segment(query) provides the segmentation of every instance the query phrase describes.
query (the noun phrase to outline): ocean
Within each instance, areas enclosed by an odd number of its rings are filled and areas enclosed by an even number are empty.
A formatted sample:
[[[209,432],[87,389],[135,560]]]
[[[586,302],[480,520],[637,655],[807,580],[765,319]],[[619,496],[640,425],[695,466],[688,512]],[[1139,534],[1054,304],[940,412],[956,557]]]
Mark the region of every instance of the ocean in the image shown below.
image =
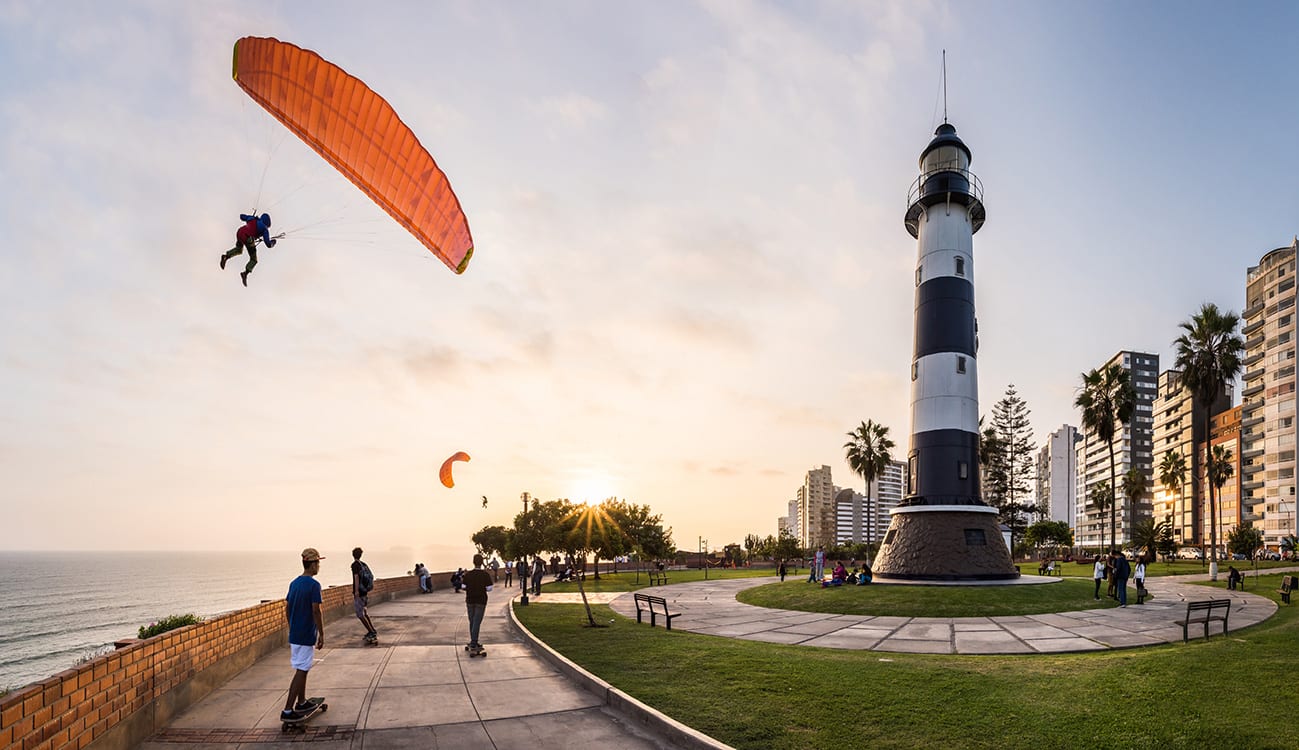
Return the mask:
[[[302,572],[297,549],[281,552],[0,552],[0,688],[14,689],[44,679],[112,647],[114,641],[137,636],[138,629],[167,616],[191,613],[207,617],[254,605],[263,600],[283,598],[292,579]],[[367,551],[363,557],[378,579],[403,575],[423,561],[435,573],[469,563],[473,547],[433,547],[417,552],[407,550]],[[318,578],[323,586],[350,585],[350,550],[320,550],[326,558]]]

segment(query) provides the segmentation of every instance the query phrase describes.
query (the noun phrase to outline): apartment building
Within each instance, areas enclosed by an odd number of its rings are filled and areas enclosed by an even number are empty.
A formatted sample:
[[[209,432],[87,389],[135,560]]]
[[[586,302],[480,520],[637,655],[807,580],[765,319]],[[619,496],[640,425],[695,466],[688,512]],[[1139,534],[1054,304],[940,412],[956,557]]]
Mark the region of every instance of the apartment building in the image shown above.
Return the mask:
[[[1153,439],[1154,445],[1154,474],[1151,488],[1154,520],[1167,522],[1172,526],[1174,540],[1178,545],[1199,547],[1205,544],[1204,530],[1208,528],[1204,523],[1208,513],[1201,503],[1207,496],[1203,492],[1204,459],[1203,442],[1207,434],[1205,412],[1194,403],[1192,394],[1184,387],[1180,370],[1167,370],[1160,374],[1154,413]],[[1181,456],[1187,470],[1182,485],[1165,486],[1160,475],[1160,465],[1170,452]],[[1232,390],[1230,383],[1219,400],[1211,406],[1210,417],[1216,417],[1231,408]]]
[[[1299,251],[1299,237],[1289,246],[1275,249],[1263,256],[1258,265],[1248,269],[1242,334],[1245,338],[1240,444],[1242,483],[1243,518],[1263,532],[1265,546],[1275,550],[1284,536],[1299,533],[1296,524],[1295,454],[1296,434],[1295,347],[1296,255]]]
[[[807,472],[803,485],[798,489],[796,498],[798,503],[797,520],[800,544],[805,548],[814,549],[819,545],[832,545],[835,541],[835,500],[836,489],[833,484],[830,466],[824,465],[817,469],[812,469]]]
[[[1222,448],[1230,454],[1231,475],[1220,490],[1215,488],[1217,528],[1217,540],[1220,556],[1225,552],[1227,535],[1233,528],[1246,522],[1243,500],[1240,444],[1242,407],[1238,406],[1213,417],[1210,424],[1209,441],[1211,449]],[[1208,498],[1208,480],[1201,469],[1199,506],[1201,513],[1200,528],[1208,529],[1212,528]],[[1203,458],[1205,452],[1204,442],[1199,442],[1198,451]],[[1203,542],[1207,546],[1213,538],[1206,532]]]
[[[1046,520],[1064,522],[1072,526],[1074,522],[1077,502],[1077,444],[1081,437],[1075,427],[1066,424],[1050,434],[1038,453],[1036,463],[1036,499]]]
[[[901,502],[906,464],[901,461],[890,461],[883,473],[872,482],[869,503],[865,494],[854,489],[837,488],[836,499],[836,541],[841,544],[854,543],[878,543],[889,528],[890,519],[889,511]],[[872,510],[874,521],[871,525]]]
[[[1077,445],[1076,459],[1077,471],[1076,504],[1074,520],[1075,544],[1099,549],[1103,537],[1105,546],[1120,546],[1131,541],[1131,522],[1151,515],[1153,509],[1149,491],[1134,509],[1130,509],[1121,489],[1123,477],[1133,466],[1145,473],[1149,487],[1154,488],[1153,414],[1158,387],[1159,359],[1158,354],[1130,351],[1120,351],[1099,367],[1117,363],[1129,373],[1137,397],[1132,418],[1127,425],[1116,425],[1114,444],[1116,486],[1110,487],[1115,510],[1115,533],[1118,545],[1111,536],[1109,508],[1103,511],[1090,505],[1091,489],[1102,482],[1110,482],[1109,446],[1090,431],[1083,431],[1083,438]]]

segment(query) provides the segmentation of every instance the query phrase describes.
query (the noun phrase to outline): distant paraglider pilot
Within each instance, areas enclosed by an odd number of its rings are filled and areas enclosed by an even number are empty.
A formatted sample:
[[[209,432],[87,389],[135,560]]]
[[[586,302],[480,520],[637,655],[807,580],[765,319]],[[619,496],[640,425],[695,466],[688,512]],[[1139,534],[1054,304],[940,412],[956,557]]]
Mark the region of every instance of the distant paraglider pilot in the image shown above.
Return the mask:
[[[245,269],[240,274],[243,285],[247,287],[247,278],[257,264],[256,243],[260,240],[264,242],[268,248],[275,246],[277,240],[270,235],[271,218],[268,213],[264,213],[260,216],[240,214],[240,219],[245,222],[236,232],[236,245],[230,250],[222,255],[220,261],[220,268],[224,269],[227,261],[246,250],[249,256]]]

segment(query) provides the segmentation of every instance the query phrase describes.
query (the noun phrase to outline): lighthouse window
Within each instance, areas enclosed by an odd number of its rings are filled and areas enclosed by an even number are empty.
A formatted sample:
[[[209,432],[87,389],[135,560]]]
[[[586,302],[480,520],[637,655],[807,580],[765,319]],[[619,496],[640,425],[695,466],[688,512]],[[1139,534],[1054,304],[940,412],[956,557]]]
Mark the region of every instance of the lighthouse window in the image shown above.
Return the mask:
[[[968,462],[964,461],[958,461],[958,479],[963,480],[968,479]]]
[[[922,280],[922,276],[923,266],[918,266],[916,270],[916,286],[920,285]]]
[[[955,272],[957,276],[965,276],[965,259],[961,257],[955,257]]]
[[[914,382],[918,377],[918,362],[913,362],[912,370],[911,374],[911,378]]]
[[[959,374],[966,374],[966,358],[963,356],[957,356],[956,372]]]
[[[918,455],[912,454],[909,458],[909,465],[907,475],[908,494],[912,495],[916,494],[917,490],[918,462]]]

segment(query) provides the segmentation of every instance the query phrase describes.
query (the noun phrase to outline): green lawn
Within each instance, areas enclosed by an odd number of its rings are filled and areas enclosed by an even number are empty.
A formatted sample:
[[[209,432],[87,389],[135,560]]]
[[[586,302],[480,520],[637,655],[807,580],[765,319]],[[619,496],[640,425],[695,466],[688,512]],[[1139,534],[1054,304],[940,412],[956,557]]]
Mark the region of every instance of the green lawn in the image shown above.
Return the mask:
[[[767,584],[742,591],[737,598],[744,603],[770,608],[839,614],[945,617],[965,617],[1037,614],[1117,606],[1117,602],[1104,597],[1104,584],[1100,602],[1093,599],[1094,585],[1091,580],[1066,578],[1060,582],[1031,585],[1001,586],[922,586],[888,585],[846,586],[823,588],[801,580]]]
[[[641,571],[638,576],[636,571],[621,570],[616,573],[603,571],[597,581],[591,574],[583,584],[587,593],[600,592],[619,592],[633,590],[649,586],[648,571]],[[719,580],[739,578],[762,577],[776,575],[772,569],[741,569],[711,569],[707,571],[707,580]],[[667,571],[669,583],[681,583],[705,580],[705,571],[697,569]],[[578,584],[574,582],[552,583],[553,577],[547,574],[542,596],[548,592],[578,592]]]
[[[944,656],[847,651],[743,641],[642,626],[596,605],[596,618],[608,628],[587,629],[582,606],[554,604],[515,609],[521,621],[541,639],[600,677],[664,713],[738,748],[768,749],[841,748],[982,748],[1040,750],[1075,748],[1171,748],[1244,750],[1299,747],[1299,723],[1295,717],[1291,683],[1299,663],[1299,611],[1285,604],[1274,618],[1246,630],[1186,644],[1081,654],[1012,656]],[[1264,576],[1250,591],[1273,597],[1281,576]],[[1070,583],[1017,588],[1045,593]]]

